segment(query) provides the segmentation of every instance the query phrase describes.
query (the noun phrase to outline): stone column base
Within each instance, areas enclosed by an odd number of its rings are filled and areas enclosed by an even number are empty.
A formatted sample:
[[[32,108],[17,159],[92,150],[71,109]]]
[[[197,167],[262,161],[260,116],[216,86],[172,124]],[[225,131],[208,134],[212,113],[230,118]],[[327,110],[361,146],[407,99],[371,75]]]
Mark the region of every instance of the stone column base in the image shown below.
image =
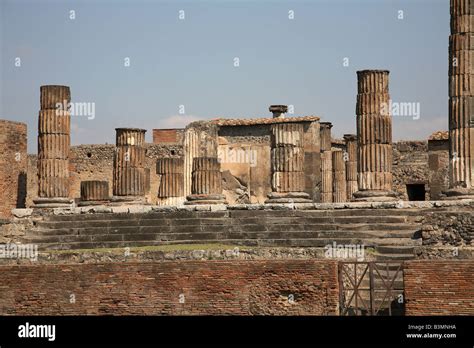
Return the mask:
[[[186,202],[186,198],[183,196],[181,197],[169,197],[165,198],[161,197],[158,197],[157,204],[157,205],[162,206],[181,206]]]
[[[444,197],[439,198],[442,200],[453,200],[470,199],[474,199],[474,189],[472,188],[453,188],[448,190],[443,192]]]
[[[109,205],[117,206],[122,205],[143,205],[148,204],[148,203],[145,197],[141,196],[113,196],[110,201]]]
[[[196,205],[217,204],[227,204],[229,203],[225,200],[225,196],[221,194],[208,194],[210,195],[202,194],[191,194],[193,195],[189,195],[186,197],[187,201],[183,203],[186,205]]]
[[[108,205],[110,202],[110,200],[95,201],[89,200],[91,201],[80,201],[78,204],[78,206],[82,207],[85,206],[93,206],[104,205]]]
[[[34,205],[33,208],[68,208],[73,207],[73,200],[68,198],[59,197],[53,198],[39,197],[33,200]]]
[[[392,191],[374,190],[369,190],[365,191],[358,191],[353,194],[354,198],[351,200],[354,202],[377,202],[396,201],[398,198],[398,193]]]
[[[285,193],[273,192],[269,194],[268,193],[268,198],[265,202],[265,204],[282,203],[312,203],[312,200],[310,199],[310,195],[304,192],[287,192]]]

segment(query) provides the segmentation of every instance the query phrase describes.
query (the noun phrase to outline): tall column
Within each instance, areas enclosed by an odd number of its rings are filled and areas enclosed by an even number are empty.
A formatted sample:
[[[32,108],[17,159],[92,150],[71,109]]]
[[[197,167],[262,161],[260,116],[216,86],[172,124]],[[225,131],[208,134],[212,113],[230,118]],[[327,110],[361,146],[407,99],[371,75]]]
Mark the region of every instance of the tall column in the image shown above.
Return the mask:
[[[449,55],[450,59],[449,70],[449,130],[450,152],[449,179],[449,189],[445,193],[448,199],[474,198],[474,0],[451,0],[451,34],[449,44]]]
[[[271,132],[272,144],[271,155],[272,177],[272,193],[269,194],[266,203],[304,203],[311,202],[309,194],[305,192],[304,153],[303,140],[304,142],[304,127],[302,123],[276,123],[271,125]],[[271,106],[270,111],[274,112],[274,117],[284,119],[284,115],[275,115],[278,111],[286,111],[286,107],[282,109],[281,106]]]
[[[220,170],[220,164],[217,157],[195,157],[193,160],[192,176],[191,195],[187,195],[187,200],[184,204],[190,205],[199,204],[226,204],[225,197],[222,193],[222,174]]]
[[[71,101],[70,88],[66,86],[49,85],[40,87],[40,107],[38,125],[38,197],[34,201],[35,207],[42,208],[47,208],[71,206],[73,201],[69,197],[69,159],[70,137],[70,113],[68,110],[68,105]]]
[[[158,205],[165,205],[176,206],[181,205],[185,202],[184,189],[184,163],[182,158],[164,158],[157,161],[157,165],[156,172],[160,178],[160,182],[158,192]]]
[[[333,203],[342,203],[347,201],[346,184],[346,167],[344,159],[344,152],[341,150],[332,152],[333,186]]]
[[[349,201],[353,199],[353,194],[358,191],[357,170],[357,136],[353,134],[345,134],[344,138],[346,145],[346,149],[347,157],[345,162],[346,168],[346,188],[347,198]]]
[[[134,128],[116,128],[116,147],[114,157],[113,180],[113,194],[112,201],[123,203],[145,203],[145,197],[147,181],[146,172],[144,167],[145,163],[145,149],[144,147],[146,130]]]
[[[333,202],[333,180],[332,157],[332,153],[331,132],[331,128],[334,126],[329,122],[321,122],[320,125],[321,156],[321,203],[329,203]]]
[[[392,189],[392,123],[389,107],[390,103],[389,88],[389,71],[383,70],[365,70],[357,72],[358,78],[358,91],[356,111],[357,117],[358,163],[358,181],[359,191],[354,193],[355,200],[362,201],[385,201],[396,200],[397,194]]]

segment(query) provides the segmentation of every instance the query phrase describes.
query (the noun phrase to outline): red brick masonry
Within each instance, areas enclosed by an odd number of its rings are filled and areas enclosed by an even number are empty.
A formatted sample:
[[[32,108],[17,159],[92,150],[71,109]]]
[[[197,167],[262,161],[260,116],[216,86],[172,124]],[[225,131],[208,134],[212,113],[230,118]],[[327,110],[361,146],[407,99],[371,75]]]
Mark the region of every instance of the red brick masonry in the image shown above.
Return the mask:
[[[440,261],[430,260],[428,261],[411,261],[406,263],[404,275],[406,307],[406,315],[474,315],[474,261]]]
[[[26,175],[27,171],[27,124],[3,120],[0,120],[0,218],[11,218],[11,210],[18,207],[25,208],[27,179]]]
[[[180,137],[181,137],[178,131],[182,132],[181,130],[173,129],[153,129],[153,143],[156,144],[176,144],[180,142]]]
[[[82,315],[86,314],[97,315],[106,314],[127,315],[338,315],[338,303],[337,262],[323,260],[268,260],[264,261],[184,261],[63,265],[28,265],[0,266],[3,281],[0,285],[0,315],[51,315],[55,314]]]

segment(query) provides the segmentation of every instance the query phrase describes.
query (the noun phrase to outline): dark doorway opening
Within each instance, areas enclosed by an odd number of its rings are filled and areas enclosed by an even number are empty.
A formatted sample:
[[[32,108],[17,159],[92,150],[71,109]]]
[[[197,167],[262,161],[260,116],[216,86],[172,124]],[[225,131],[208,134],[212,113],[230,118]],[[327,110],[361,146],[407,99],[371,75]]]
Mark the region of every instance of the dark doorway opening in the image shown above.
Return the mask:
[[[425,184],[407,184],[406,187],[409,201],[425,201],[425,196],[426,192],[425,188]]]

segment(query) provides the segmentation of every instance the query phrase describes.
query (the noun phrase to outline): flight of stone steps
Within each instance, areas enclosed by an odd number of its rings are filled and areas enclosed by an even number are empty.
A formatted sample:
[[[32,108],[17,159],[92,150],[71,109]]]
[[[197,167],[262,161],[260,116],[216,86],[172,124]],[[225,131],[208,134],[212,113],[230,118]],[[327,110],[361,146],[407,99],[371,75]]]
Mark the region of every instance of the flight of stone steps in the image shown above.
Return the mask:
[[[145,213],[107,213],[60,215],[47,215],[30,230],[25,237],[24,242],[38,244],[40,250],[53,249],[88,249],[162,245],[167,244],[198,244],[217,243],[229,245],[263,247],[324,247],[334,243],[338,245],[355,244],[374,248],[376,259],[381,261],[392,260],[400,261],[413,258],[413,248],[422,242],[419,238],[420,224],[417,219],[421,212],[411,209],[343,209],[339,210],[252,210],[198,211],[151,212]]]

